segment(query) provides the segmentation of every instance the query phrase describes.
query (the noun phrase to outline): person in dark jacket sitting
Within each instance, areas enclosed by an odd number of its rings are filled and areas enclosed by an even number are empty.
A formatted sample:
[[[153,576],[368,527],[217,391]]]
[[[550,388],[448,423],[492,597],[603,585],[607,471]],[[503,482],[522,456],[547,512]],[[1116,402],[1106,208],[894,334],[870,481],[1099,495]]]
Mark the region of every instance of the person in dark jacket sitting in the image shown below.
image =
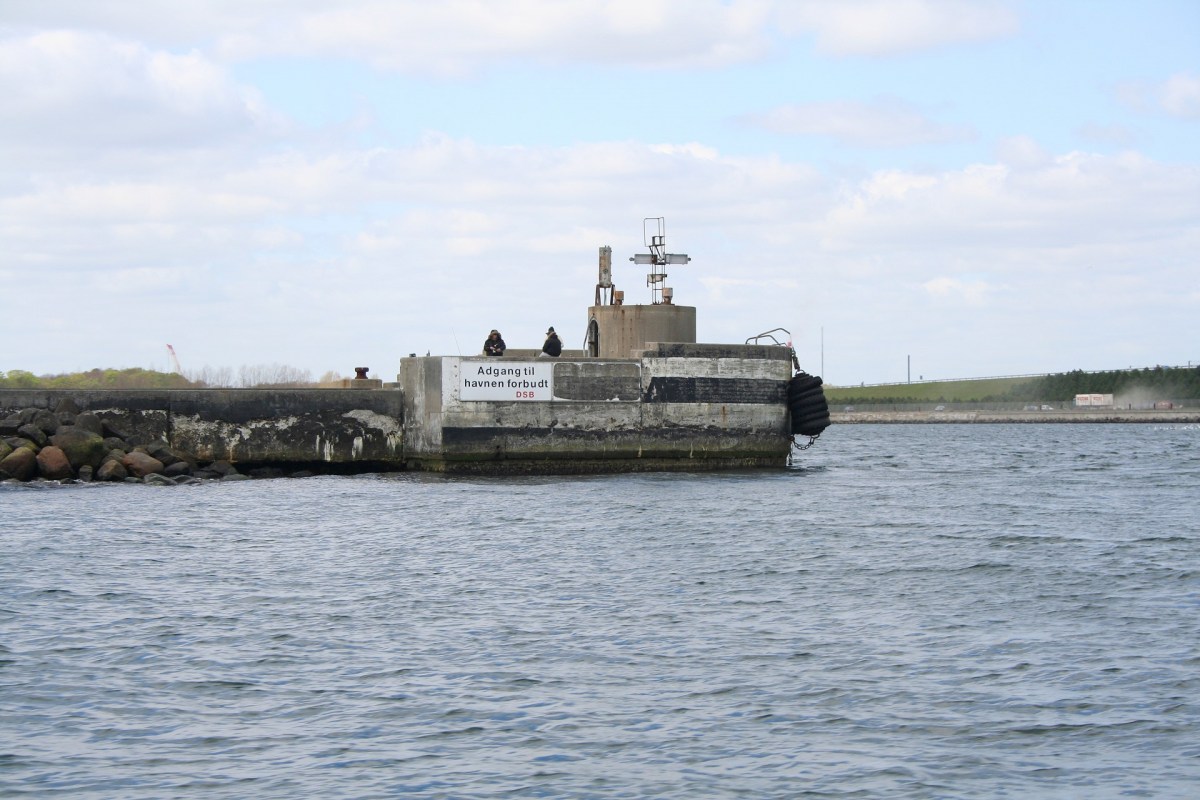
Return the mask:
[[[506,345],[501,335],[497,330],[493,329],[486,340],[483,347],[484,353],[488,356],[502,356],[506,349]]]
[[[547,332],[546,339],[543,345],[541,356],[546,357],[559,357],[562,351],[562,344],[553,327],[550,327]]]

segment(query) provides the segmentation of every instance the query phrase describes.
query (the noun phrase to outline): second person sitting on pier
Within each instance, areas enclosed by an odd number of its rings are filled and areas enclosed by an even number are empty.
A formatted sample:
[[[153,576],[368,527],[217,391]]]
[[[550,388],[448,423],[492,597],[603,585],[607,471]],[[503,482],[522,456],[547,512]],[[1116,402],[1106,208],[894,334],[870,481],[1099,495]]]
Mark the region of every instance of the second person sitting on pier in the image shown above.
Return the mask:
[[[543,345],[540,357],[558,357],[562,351],[562,344],[553,327],[550,327],[547,332],[546,339]]]

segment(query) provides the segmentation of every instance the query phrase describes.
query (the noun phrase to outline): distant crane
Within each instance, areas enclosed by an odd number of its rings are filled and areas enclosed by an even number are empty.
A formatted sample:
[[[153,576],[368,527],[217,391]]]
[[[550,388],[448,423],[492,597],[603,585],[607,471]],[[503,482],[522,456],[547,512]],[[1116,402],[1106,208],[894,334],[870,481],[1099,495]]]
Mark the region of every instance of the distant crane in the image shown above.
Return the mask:
[[[172,345],[168,343],[166,345],[170,359],[176,373],[182,376],[183,373],[182,368]]]

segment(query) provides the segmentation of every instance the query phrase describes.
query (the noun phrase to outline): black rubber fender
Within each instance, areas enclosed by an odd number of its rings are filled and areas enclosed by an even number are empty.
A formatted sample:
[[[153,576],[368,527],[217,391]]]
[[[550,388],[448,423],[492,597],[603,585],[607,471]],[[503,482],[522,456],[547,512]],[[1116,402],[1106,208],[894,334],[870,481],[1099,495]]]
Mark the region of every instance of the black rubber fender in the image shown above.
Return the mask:
[[[830,411],[826,406],[822,405],[820,407],[805,409],[798,412],[794,410],[791,413],[793,422],[797,423],[809,420],[815,418],[830,416]]]
[[[830,425],[830,417],[827,415],[808,418],[810,419],[794,421],[791,426],[793,433],[804,433],[807,435],[814,435],[808,432],[813,429],[822,430]]]
[[[816,393],[804,396],[796,399],[789,402],[789,408],[795,411],[798,409],[827,408],[827,403],[822,392],[819,389]]]
[[[814,437],[819,435],[830,425],[830,418],[827,416],[817,420],[803,424],[799,426],[793,425],[793,433],[806,436]]]
[[[822,388],[823,380],[819,377],[800,372],[789,381],[787,389],[787,403],[791,419],[790,426],[793,434],[817,436],[830,425],[829,408]]]
[[[788,386],[788,400],[806,393],[821,386],[823,382],[819,376],[812,376],[805,373],[800,373],[790,379]]]
[[[813,402],[824,402],[824,397],[823,390],[819,387],[817,388],[795,396],[789,396],[788,401],[789,408],[809,404]]]

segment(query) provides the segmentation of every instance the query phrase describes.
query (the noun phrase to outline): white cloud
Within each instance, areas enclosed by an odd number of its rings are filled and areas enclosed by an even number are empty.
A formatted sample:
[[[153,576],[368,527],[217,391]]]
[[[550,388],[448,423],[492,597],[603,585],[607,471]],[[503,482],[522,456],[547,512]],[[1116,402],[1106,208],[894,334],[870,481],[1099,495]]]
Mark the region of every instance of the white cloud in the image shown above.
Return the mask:
[[[956,44],[993,40],[1012,35],[1018,30],[1019,20],[1010,3],[985,0],[815,0],[780,5],[778,11],[783,29],[791,32],[815,34],[818,48],[823,52],[840,56],[888,56]]]
[[[214,170],[205,153],[184,155],[142,182],[44,172],[26,191],[0,198],[0,245],[10,269],[37,269],[49,280],[70,282],[72,271],[93,275],[85,307],[124,307],[136,297],[139,318],[204,364],[286,362],[320,373],[361,357],[384,365],[399,352],[445,351],[452,335],[473,352],[475,328],[501,327],[517,346],[527,339],[531,316],[566,331],[591,301],[597,246],[614,245],[615,278],[630,302],[642,302],[644,273],[626,260],[641,249],[641,217],[666,215],[671,250],[690,253],[694,262],[670,273],[678,302],[700,306],[701,339],[733,342],[779,324],[803,336],[793,320],[818,314],[831,325],[911,325],[898,310],[926,319],[972,307],[970,336],[992,336],[1017,313],[1121,313],[1126,304],[1195,309],[1195,301],[1153,287],[1186,285],[1195,266],[1183,255],[1200,249],[1193,220],[1200,217],[1200,169],[1162,165],[1132,153],[1114,157],[1075,153],[1041,158],[1040,150],[1019,169],[995,163],[937,172],[884,169],[852,184],[773,156],[729,157],[707,147],[607,143],[555,148],[499,147],[434,135],[410,147],[264,154]],[[112,362],[97,343],[84,345],[79,356],[86,367]],[[4,336],[32,322],[20,308],[8,310]],[[82,315],[64,299],[57,313]],[[294,330],[280,342],[266,330]],[[237,329],[208,320],[243,320]]]
[[[1047,166],[1052,160],[1052,155],[1031,137],[1027,136],[1015,136],[1001,139],[996,148],[999,161],[1008,166],[1018,168],[1035,168]]]
[[[968,306],[978,307],[984,305],[987,301],[989,296],[998,288],[981,279],[965,279],[946,277],[942,276],[932,279],[922,284],[923,289],[929,294],[934,297],[958,301]]]
[[[225,60],[246,60],[270,56],[331,56],[365,60],[380,68],[422,73],[460,74],[473,71],[498,60],[516,58],[553,63],[620,63],[665,67],[714,66],[759,59],[769,47],[766,32],[771,4],[756,0],[578,0],[445,0],[433,4],[424,0],[349,0],[335,4],[305,0],[294,2],[238,2],[218,0],[184,6],[168,4],[102,6],[69,0],[46,0],[9,15],[8,24],[115,31],[170,47],[208,45]]]
[[[713,66],[758,58],[766,47],[762,31],[764,15],[756,3],[724,3],[717,0],[683,3],[678,0],[577,0],[568,4],[546,0],[512,0],[500,3],[483,0],[450,0],[438,3],[415,2],[371,4],[369,14],[356,4],[299,17],[289,25],[261,29],[248,36],[226,38],[221,49],[238,57],[268,53],[329,53],[365,58],[379,67],[407,71],[453,73],[473,71],[488,61],[517,57],[539,62],[562,63],[628,63],[649,66]]]
[[[1163,84],[1159,91],[1160,102],[1163,109],[1172,116],[1188,119],[1200,119],[1200,76],[1188,73],[1180,73],[1172,76]]]
[[[333,5],[315,0],[210,0],[201,4],[98,4],[81,0],[46,0],[4,10],[10,29],[30,27],[100,30],[152,43],[169,50],[204,46],[224,60],[248,60],[271,56],[332,56],[367,61],[380,68],[419,73],[457,74],[474,72],[496,61],[516,58],[541,63],[598,63],[666,67],[712,67],[761,60],[771,51],[774,36],[816,36],[819,49],[835,55],[889,55],[1010,35],[1018,24],[1009,4],[987,0],[574,0],[445,0],[433,3],[422,0],[346,0]]]
[[[118,293],[131,299],[145,296],[154,297],[161,296],[162,290],[177,287],[183,282],[183,276],[180,271],[164,268],[152,268],[142,267],[130,269],[118,269],[110,271],[93,283],[93,288],[103,282],[103,291]]]
[[[1176,235],[1200,215],[1200,197],[1186,197],[1189,187],[1200,188],[1200,170],[1157,164],[1134,153],[1110,157],[1071,152],[1018,170],[1002,164],[975,164],[960,170],[923,174],[892,170],[879,172],[846,191],[843,201],[830,210],[825,234],[832,242],[892,242],[899,246],[946,253],[966,249],[1034,252],[1046,248],[1096,247]],[[1118,259],[1111,260],[1113,269],[1125,269]]]
[[[709,160],[715,160],[718,156],[718,152],[713,148],[693,142],[684,144],[660,144],[652,147],[653,151],[669,155],[687,155],[698,159]]]
[[[0,104],[0,141],[14,147],[102,146],[128,148],[159,144],[179,146],[213,145],[218,140],[238,136],[275,124],[255,91],[233,82],[223,69],[196,51],[176,55],[103,34],[68,31],[52,31],[0,40],[0,85],[5,101]]]
[[[1130,129],[1124,126],[1101,124],[1092,122],[1081,125],[1076,132],[1082,139],[1106,145],[1114,145],[1119,147],[1126,148],[1134,146],[1138,139],[1137,135]]]
[[[815,103],[781,106],[763,114],[745,118],[749,123],[780,134],[827,136],[846,144],[871,147],[895,147],[968,140],[976,135],[969,128],[944,125],[935,122],[910,105],[894,100],[882,100],[870,104],[847,101]]]
[[[1189,72],[1181,72],[1173,75],[1161,82],[1125,81],[1116,86],[1115,93],[1118,100],[1128,108],[1141,113],[1164,113],[1169,116],[1186,120],[1200,119],[1200,76]]]

